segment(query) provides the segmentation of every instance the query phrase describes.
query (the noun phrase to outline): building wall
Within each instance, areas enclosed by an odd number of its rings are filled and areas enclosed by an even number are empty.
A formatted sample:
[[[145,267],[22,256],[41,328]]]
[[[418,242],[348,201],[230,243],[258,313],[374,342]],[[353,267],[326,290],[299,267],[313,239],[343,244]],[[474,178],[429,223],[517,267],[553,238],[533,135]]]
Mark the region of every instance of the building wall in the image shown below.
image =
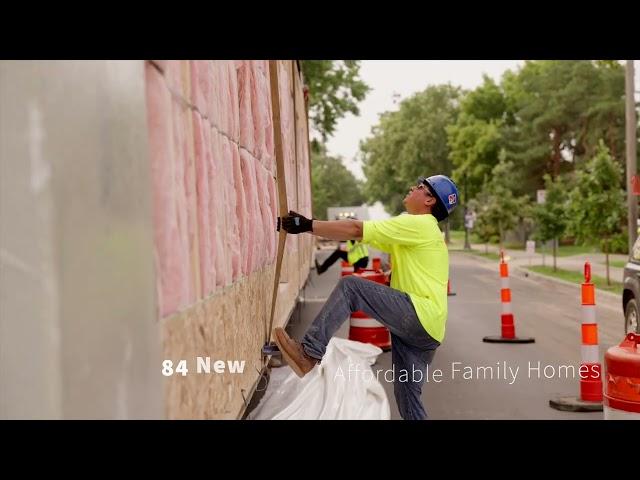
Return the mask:
[[[0,418],[239,418],[263,366],[260,354],[271,304],[277,246],[275,223],[279,211],[268,61],[4,61],[0,63],[0,380]],[[288,207],[310,215],[309,156],[302,84],[296,62],[278,62],[281,122]],[[273,325],[284,325],[308,276],[312,240],[307,236],[288,236]],[[245,361],[243,374],[195,374],[195,356]],[[165,377],[161,374],[163,359],[189,361],[189,375]]]
[[[156,310],[150,187],[148,161],[144,71],[144,62],[79,61],[4,61],[0,63],[0,381],[0,418],[161,418],[163,414],[162,380],[158,375],[161,354],[159,325],[155,319]]]

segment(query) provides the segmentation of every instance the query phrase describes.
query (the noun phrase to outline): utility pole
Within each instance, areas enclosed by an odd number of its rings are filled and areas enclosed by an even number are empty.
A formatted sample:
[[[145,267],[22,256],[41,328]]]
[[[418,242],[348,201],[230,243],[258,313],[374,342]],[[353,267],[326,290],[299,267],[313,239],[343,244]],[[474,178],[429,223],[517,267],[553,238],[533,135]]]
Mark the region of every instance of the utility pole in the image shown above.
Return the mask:
[[[637,237],[637,220],[638,216],[637,211],[637,199],[633,192],[632,183],[632,179],[637,172],[637,159],[636,146],[637,140],[636,136],[637,124],[635,107],[634,60],[627,60],[626,64],[625,87],[626,113],[626,181],[627,191],[628,213],[629,253],[632,253],[633,246]]]

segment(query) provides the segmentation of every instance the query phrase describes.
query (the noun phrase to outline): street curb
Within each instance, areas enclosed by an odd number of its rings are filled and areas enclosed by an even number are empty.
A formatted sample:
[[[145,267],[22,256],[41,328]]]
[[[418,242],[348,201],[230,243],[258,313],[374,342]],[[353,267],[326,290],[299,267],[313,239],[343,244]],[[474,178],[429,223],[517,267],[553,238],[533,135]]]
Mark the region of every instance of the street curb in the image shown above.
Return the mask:
[[[515,269],[532,276],[562,284],[571,286],[580,289],[582,285],[571,282],[553,277],[549,276],[530,270],[525,266],[516,266]],[[603,295],[612,299],[620,300],[622,295],[596,288],[598,295]]]
[[[513,269],[527,274],[530,276],[574,287],[578,289],[581,288],[580,284],[573,283],[568,281],[549,276],[528,270],[526,266],[519,266],[515,265]],[[622,295],[595,288],[599,295],[602,295],[611,299],[619,301]],[[476,255],[472,252],[461,250],[452,250],[454,251],[458,251],[469,254],[475,258],[486,263],[490,263],[495,264],[495,261],[479,255]]]
[[[482,253],[475,250],[466,250],[458,248],[449,248],[448,251],[451,252],[470,253],[468,254]],[[487,258],[480,255],[474,255],[482,258]],[[495,253],[493,252],[488,252],[491,253]]]
[[[457,252],[470,255],[476,258],[486,262],[495,264],[496,260],[491,259],[477,254],[473,251],[471,251],[460,249],[449,249],[449,252]]]

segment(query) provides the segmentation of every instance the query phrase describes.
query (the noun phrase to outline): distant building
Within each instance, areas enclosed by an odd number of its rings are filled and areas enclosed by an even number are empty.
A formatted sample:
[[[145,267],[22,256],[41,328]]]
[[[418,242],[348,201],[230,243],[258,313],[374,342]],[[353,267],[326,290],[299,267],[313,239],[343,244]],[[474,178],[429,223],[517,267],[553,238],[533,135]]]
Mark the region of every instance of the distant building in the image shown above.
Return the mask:
[[[342,206],[338,207],[329,207],[327,210],[327,220],[334,220],[345,219],[351,216],[355,216],[359,220],[369,220],[369,208],[366,206]]]

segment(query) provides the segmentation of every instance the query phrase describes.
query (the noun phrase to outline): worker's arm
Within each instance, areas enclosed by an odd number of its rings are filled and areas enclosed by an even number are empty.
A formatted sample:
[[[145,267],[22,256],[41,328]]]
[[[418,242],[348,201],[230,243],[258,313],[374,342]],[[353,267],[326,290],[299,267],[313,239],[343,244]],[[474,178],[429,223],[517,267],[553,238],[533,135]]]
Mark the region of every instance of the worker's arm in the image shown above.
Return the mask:
[[[321,237],[333,240],[362,240],[363,226],[363,222],[358,220],[348,220],[324,221],[312,220],[312,234]]]
[[[283,229],[289,233],[296,234],[308,232],[318,236],[333,240],[361,240],[363,232],[363,221],[353,220],[321,221],[309,219],[291,210],[288,215],[278,219],[278,231],[281,223]]]

